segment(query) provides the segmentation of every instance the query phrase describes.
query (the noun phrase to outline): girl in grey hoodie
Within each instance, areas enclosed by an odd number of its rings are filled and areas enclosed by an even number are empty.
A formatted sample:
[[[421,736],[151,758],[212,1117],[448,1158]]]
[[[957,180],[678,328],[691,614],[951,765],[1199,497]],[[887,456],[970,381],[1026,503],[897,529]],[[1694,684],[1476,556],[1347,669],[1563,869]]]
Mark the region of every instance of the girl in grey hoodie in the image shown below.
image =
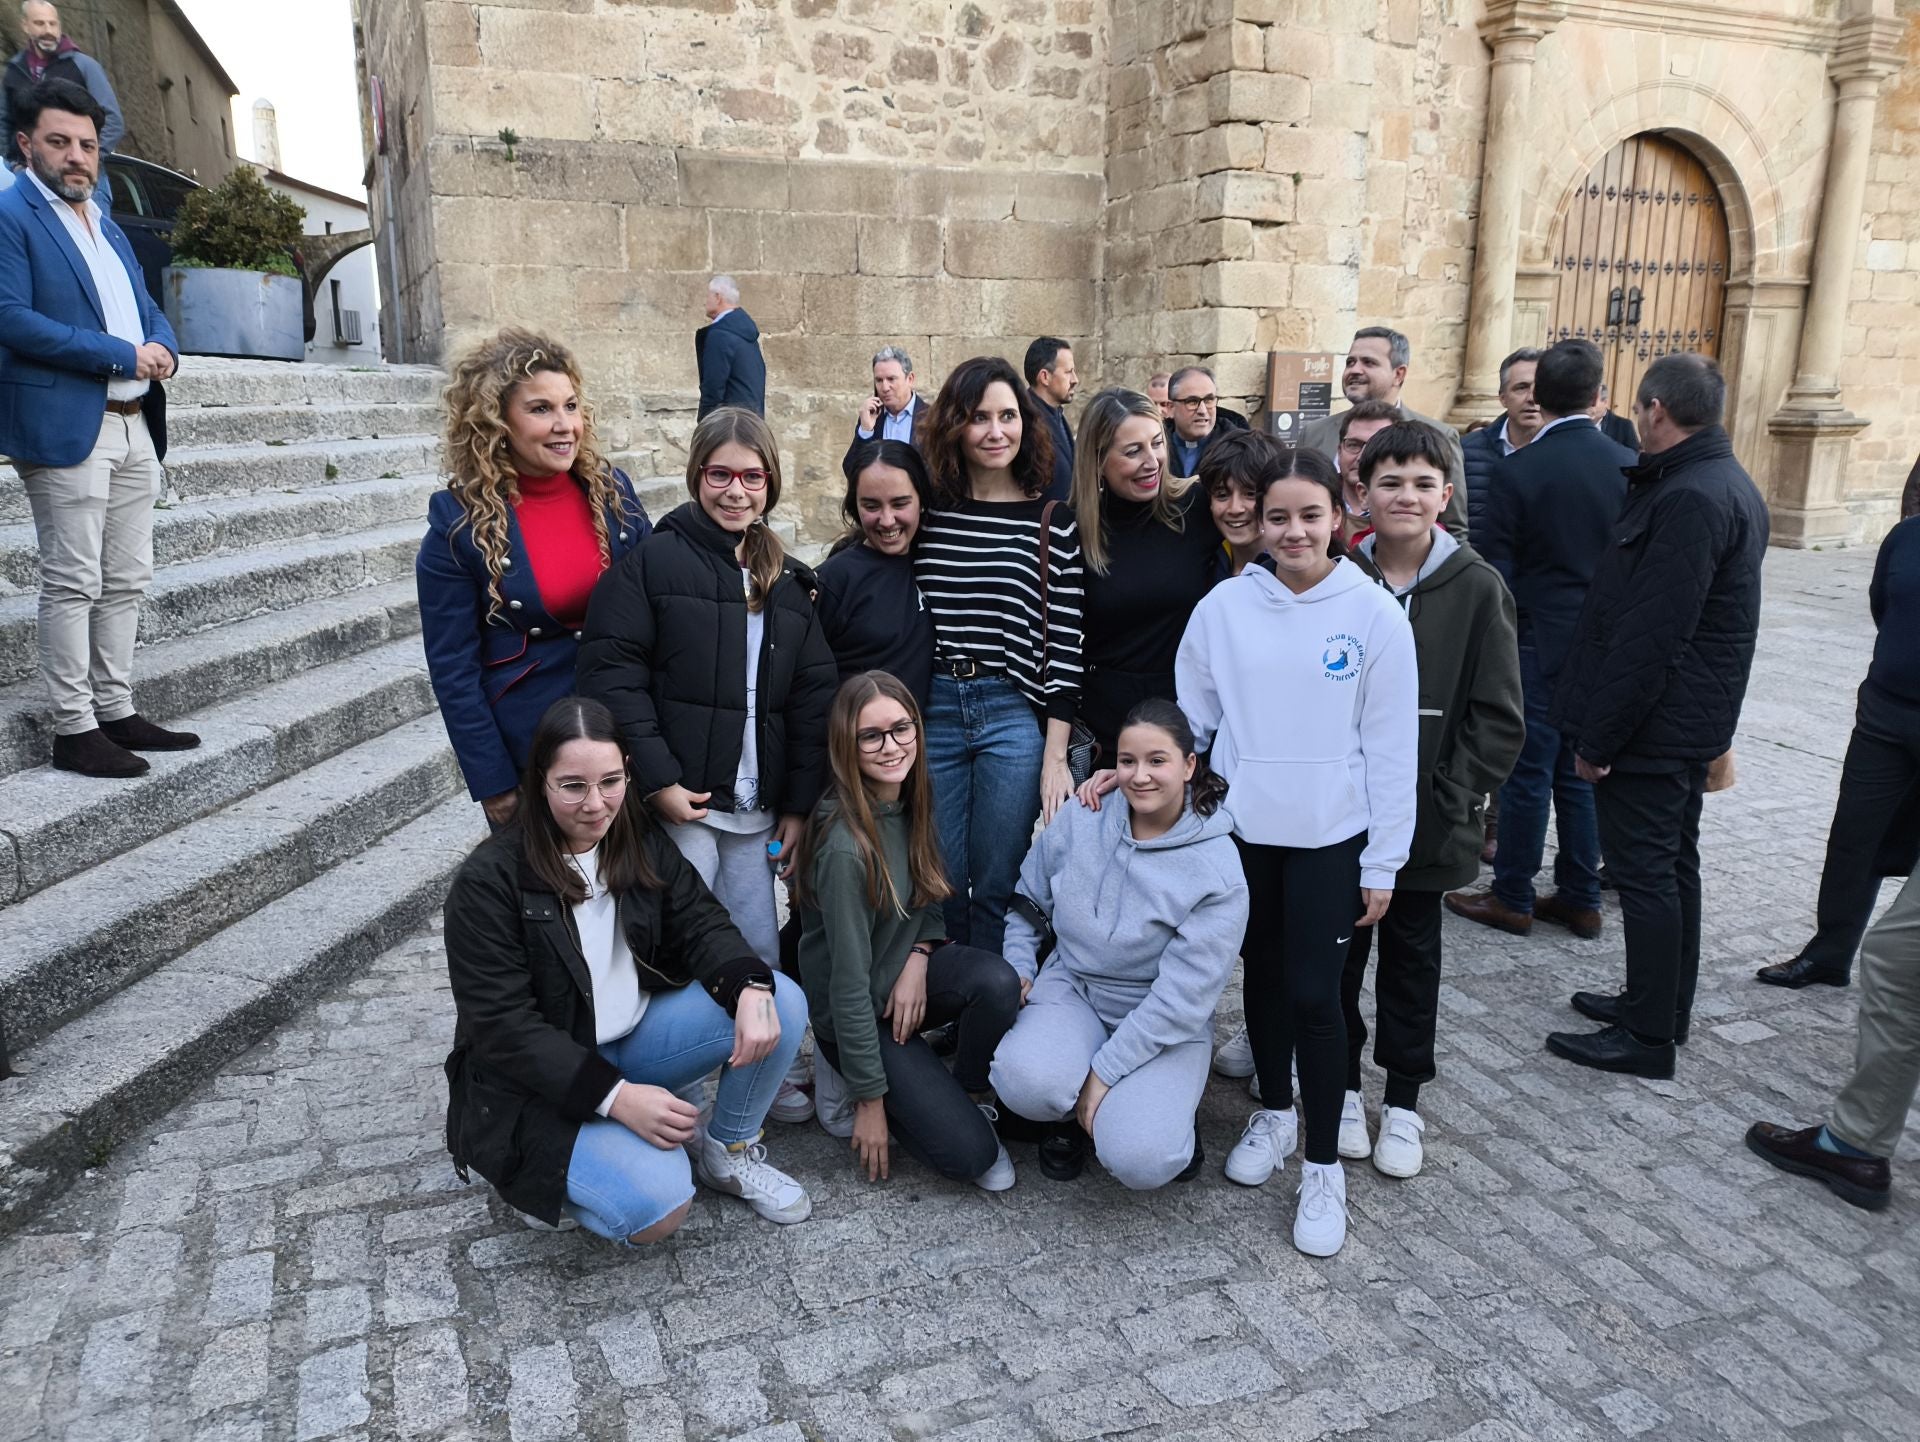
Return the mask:
[[[1023,1011],[996,1051],[990,1077],[1002,1105],[1034,1121],[1056,1122],[1071,1117],[1091,1136],[1097,1158],[1125,1187],[1148,1190],[1197,1171],[1200,1149],[1194,1118],[1209,1072],[1211,1016],[1235,961],[1248,916],[1248,895],[1232,834],[1233,818],[1219,806],[1224,787],[1196,753],[1192,730],[1173,702],[1149,699],[1133,708],[1117,738],[1117,782],[1128,804],[1095,810],[1069,802],[1040,835],[1024,860],[1005,933],[1005,957],[1022,981]],[[1043,1146],[1042,1165],[1051,1175],[1070,1176],[1079,1169],[1071,1141]],[[1038,969],[1037,948],[1050,927],[1057,941],[1044,971]]]

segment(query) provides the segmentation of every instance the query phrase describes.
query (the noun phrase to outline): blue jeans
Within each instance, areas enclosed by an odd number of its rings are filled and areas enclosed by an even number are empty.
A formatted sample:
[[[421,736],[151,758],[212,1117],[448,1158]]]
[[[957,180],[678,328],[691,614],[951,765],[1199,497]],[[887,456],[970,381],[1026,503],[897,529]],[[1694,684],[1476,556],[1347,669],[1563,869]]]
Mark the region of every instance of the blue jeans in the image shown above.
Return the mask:
[[[995,954],[1002,953],[1006,914],[1039,812],[1044,735],[1033,708],[1009,680],[995,675],[966,681],[935,674],[928,710],[926,742],[939,839],[954,893],[944,904],[949,939]]]
[[[1570,906],[1598,910],[1600,852],[1593,786],[1576,776],[1574,748],[1546,721],[1552,690],[1542,673],[1535,648],[1526,640],[1518,647],[1527,734],[1519,760],[1499,794],[1499,818],[1492,893],[1503,904],[1531,915],[1534,903],[1534,877],[1541,867],[1550,805],[1557,821],[1558,848],[1554,868],[1556,890]]]
[[[689,1156],[683,1147],[660,1149],[613,1119],[595,1117],[581,1126],[569,1162],[566,1181],[568,1211],[595,1234],[620,1243],[660,1221],[691,1198],[693,1189]],[[628,1082],[674,1090],[697,1080],[725,1063],[734,1045],[734,1019],[696,984],[652,994],[638,1025],[626,1036],[598,1047]],[[723,1069],[707,1131],[714,1140],[728,1146],[756,1139],[780,1084],[803,1041],[808,1015],[804,991],[791,977],[775,975],[775,1004],[781,1035],[773,1050],[757,1064]]]

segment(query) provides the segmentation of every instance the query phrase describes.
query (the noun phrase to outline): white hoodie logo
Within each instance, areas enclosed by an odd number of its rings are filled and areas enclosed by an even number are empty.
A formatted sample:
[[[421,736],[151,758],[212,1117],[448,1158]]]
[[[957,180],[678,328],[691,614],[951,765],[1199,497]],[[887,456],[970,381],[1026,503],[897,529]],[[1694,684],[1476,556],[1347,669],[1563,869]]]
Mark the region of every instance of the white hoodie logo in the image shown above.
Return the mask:
[[[1365,653],[1364,647],[1358,639],[1346,633],[1337,633],[1326,638],[1322,659],[1325,678],[1334,681],[1352,681],[1359,674]]]

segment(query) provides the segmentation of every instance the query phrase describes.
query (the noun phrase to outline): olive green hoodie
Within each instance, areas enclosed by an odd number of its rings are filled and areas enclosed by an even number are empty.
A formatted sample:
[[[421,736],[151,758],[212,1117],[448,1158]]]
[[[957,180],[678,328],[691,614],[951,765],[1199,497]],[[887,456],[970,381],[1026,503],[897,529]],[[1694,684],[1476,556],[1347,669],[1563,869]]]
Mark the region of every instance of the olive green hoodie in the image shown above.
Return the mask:
[[[1418,794],[1415,829],[1408,860],[1396,876],[1395,887],[1423,891],[1447,891],[1468,885],[1478,877],[1484,834],[1485,797],[1506,781],[1526,739],[1513,599],[1497,571],[1473,550],[1436,529],[1434,550],[1412,587],[1398,596],[1413,629],[1419,676]],[[1364,537],[1349,555],[1371,579],[1385,587],[1373,555],[1375,536]]]

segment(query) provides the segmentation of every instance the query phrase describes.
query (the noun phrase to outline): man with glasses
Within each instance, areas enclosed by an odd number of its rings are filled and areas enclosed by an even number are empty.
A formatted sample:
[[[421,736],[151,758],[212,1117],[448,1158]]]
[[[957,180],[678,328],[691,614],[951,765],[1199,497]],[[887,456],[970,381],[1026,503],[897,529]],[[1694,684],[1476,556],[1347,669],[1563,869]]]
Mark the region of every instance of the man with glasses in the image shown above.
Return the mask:
[[[1214,436],[1226,430],[1245,429],[1246,425],[1236,412],[1222,410],[1215,377],[1208,368],[1188,365],[1175,371],[1168,382],[1167,421],[1168,456],[1175,475],[1195,476],[1202,454]]]
[[[1421,422],[1441,432],[1451,442],[1448,479],[1454,489],[1440,522],[1457,541],[1468,539],[1468,492],[1458,434],[1451,426],[1411,410],[1400,398],[1410,365],[1410,343],[1405,335],[1384,326],[1369,326],[1355,332],[1343,369],[1342,390],[1350,406],[1370,399],[1398,405],[1407,420]],[[1308,421],[1301,430],[1299,446],[1319,450],[1338,466],[1343,465],[1339,447],[1341,413]]]

